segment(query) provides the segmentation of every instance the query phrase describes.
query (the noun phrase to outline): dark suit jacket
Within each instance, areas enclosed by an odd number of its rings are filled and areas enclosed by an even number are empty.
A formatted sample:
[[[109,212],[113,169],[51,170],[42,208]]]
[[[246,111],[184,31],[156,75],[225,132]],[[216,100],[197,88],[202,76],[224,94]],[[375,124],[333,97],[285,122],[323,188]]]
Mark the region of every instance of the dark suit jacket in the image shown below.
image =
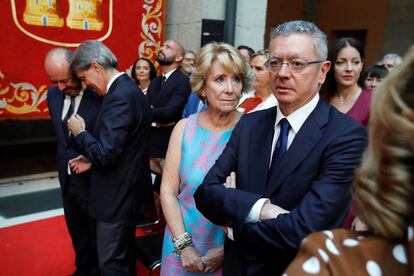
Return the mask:
[[[57,150],[58,172],[59,180],[63,195],[65,195],[66,189],[67,166],[69,160],[80,155],[81,153],[72,135],[69,139],[64,131],[62,124],[62,113],[65,94],[56,87],[49,87],[47,95],[47,99],[49,111],[57,139]],[[86,121],[86,128],[89,132],[94,128],[96,119],[100,109],[102,98],[90,90],[85,90],[77,112]],[[85,197],[82,199],[87,200],[89,185],[89,173],[86,172],[78,175],[72,173],[72,184],[79,195]]]
[[[152,198],[149,168],[148,143],[150,119],[149,121],[150,112],[149,107],[144,95],[139,89],[137,85],[131,81],[127,75],[123,74],[113,82],[108,92],[104,97],[102,105],[95,128],[92,132],[83,132],[76,136],[76,141],[84,154],[92,163],[90,198],[90,214],[100,222],[111,222],[130,221],[140,216],[148,200]]]
[[[163,124],[176,123],[182,118],[182,113],[191,91],[191,86],[188,77],[183,74],[179,69],[176,69],[169,77],[163,86],[161,88],[162,81],[161,77],[157,77],[152,80],[148,89],[147,95],[152,109],[152,122]],[[174,125],[167,127],[151,127],[150,154],[151,157],[165,157],[168,146],[169,139],[171,135]]]
[[[309,233],[341,226],[350,206],[351,194],[350,190],[354,169],[359,165],[362,153],[366,146],[366,133],[363,126],[321,100],[297,133],[290,147],[278,166],[268,173],[274,125],[277,107],[243,116],[234,130],[225,150],[205,177],[203,183],[196,191],[195,198],[198,209],[215,224],[232,226],[234,230],[235,241],[225,240],[224,275],[280,275],[294,256],[301,240]],[[268,198],[275,204],[290,211],[290,213],[256,223],[245,223],[248,214],[255,202],[262,197]],[[236,189],[226,189],[222,184],[231,171],[236,171]]]

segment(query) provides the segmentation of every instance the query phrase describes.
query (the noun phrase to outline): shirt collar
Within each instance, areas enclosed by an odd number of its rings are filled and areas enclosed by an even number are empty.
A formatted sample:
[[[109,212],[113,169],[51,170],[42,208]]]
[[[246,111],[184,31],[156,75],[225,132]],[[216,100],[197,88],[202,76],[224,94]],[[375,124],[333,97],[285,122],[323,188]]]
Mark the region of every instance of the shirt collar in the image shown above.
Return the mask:
[[[317,94],[312,98],[313,99],[300,108],[287,116],[288,117],[284,116],[280,109],[279,104],[277,107],[277,113],[276,117],[275,126],[276,127],[280,121],[285,117],[288,121],[292,130],[296,133],[298,133],[298,132],[305,121],[315,108],[320,98],[319,93],[315,93]]]
[[[175,70],[179,69],[178,68],[174,68],[174,69],[162,75],[165,76],[165,81],[167,81],[167,80]]]
[[[115,74],[110,80],[107,85],[106,89],[106,93],[108,92],[113,82],[120,76],[126,73],[124,72],[120,72],[116,74]]]
[[[83,88],[82,87],[78,95],[74,97],[76,98],[75,99],[79,97],[82,97],[85,89]],[[68,95],[65,95],[65,97],[66,99],[70,99],[72,97]]]

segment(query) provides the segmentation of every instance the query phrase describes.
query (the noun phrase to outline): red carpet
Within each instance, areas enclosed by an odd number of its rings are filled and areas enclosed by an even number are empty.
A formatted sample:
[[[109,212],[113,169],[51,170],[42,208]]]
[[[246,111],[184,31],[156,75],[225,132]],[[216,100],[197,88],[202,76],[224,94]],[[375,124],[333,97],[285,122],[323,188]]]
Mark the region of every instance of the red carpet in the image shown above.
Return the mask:
[[[66,228],[65,221],[63,216],[60,216],[51,218],[23,224],[0,229],[0,275],[46,275],[50,276],[55,275],[69,275],[74,272],[74,253],[69,234]],[[139,271],[138,275],[146,275],[148,273],[142,265],[138,264],[136,269]]]

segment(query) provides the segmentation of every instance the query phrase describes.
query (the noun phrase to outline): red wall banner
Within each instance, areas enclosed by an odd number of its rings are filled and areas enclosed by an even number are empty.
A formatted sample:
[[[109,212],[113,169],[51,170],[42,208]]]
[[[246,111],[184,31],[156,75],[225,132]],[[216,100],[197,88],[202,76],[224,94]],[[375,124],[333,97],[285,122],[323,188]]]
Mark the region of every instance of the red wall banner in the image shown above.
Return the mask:
[[[125,70],[140,56],[155,60],[156,53],[163,38],[165,17],[165,0],[29,0],[2,0],[0,12],[0,35],[1,39],[0,50],[0,121],[6,119],[23,119],[36,120],[49,118],[46,100],[47,88],[50,84],[45,74],[43,64],[45,54],[54,47],[67,47],[73,50],[83,41],[87,39],[100,40],[112,50],[119,60],[120,70]]]

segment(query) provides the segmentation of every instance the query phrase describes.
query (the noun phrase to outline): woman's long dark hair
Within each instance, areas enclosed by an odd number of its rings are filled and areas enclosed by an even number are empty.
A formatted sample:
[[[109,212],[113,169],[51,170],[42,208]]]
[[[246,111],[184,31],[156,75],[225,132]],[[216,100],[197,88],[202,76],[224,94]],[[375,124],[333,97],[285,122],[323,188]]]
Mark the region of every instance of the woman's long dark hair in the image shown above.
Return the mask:
[[[139,58],[135,61],[133,66],[131,70],[131,78],[138,84],[139,84],[139,80],[138,80],[135,72],[136,66],[138,62],[138,61],[143,60],[148,62],[149,63],[150,71],[150,81],[155,78],[157,74],[155,66],[152,62],[152,61],[146,58],[142,57],[140,58]]]
[[[344,37],[338,39],[333,43],[328,52],[328,59],[332,65],[331,70],[328,71],[327,77],[326,81],[322,87],[321,91],[321,95],[329,102],[331,98],[335,96],[337,92],[337,83],[335,77],[335,72],[334,68],[337,57],[340,51],[344,48],[349,46],[354,48],[358,51],[362,61],[364,61],[365,57],[364,51],[361,43],[357,39],[350,37]],[[361,73],[357,82],[360,87],[363,87],[362,73]]]

